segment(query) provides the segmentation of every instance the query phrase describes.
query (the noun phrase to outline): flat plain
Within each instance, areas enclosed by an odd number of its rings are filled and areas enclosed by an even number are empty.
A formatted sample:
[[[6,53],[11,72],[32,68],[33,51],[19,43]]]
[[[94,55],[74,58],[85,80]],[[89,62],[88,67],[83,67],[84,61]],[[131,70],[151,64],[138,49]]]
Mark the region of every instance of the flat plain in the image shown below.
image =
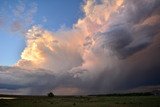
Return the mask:
[[[45,96],[17,96],[12,99],[0,99],[0,107],[160,107],[160,96],[60,96],[50,97],[52,98]]]

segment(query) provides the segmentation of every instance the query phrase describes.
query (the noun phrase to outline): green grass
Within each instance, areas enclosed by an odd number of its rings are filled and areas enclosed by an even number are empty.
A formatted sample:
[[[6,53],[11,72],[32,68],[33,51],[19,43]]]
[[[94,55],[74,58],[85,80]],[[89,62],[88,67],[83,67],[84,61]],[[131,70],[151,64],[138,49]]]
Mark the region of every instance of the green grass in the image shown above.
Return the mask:
[[[118,96],[120,97],[112,96],[95,96],[77,97],[72,96],[64,97],[58,96],[51,98],[46,97],[42,96],[44,97],[19,97],[16,99],[9,100],[3,99],[0,100],[0,107],[160,107],[160,96]]]

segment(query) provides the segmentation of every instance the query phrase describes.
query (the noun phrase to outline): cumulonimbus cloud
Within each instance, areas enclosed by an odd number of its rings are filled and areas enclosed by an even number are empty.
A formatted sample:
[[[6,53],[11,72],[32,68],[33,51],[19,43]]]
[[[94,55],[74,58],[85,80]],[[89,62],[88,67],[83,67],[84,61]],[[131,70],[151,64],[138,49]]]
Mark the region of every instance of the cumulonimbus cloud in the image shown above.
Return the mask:
[[[34,26],[30,29],[28,31],[26,35],[26,43],[27,45],[21,55],[21,59],[15,64],[15,68],[13,67],[1,68],[0,76],[4,75],[4,78],[1,78],[1,83],[5,89],[5,84],[14,85],[18,88],[14,90],[25,89],[26,94],[38,94],[46,92],[50,90],[55,90],[59,95],[62,90],[68,89],[73,91],[68,94],[79,94],[102,93],[113,92],[119,90],[127,89],[143,85],[154,85],[160,83],[158,76],[160,76],[159,68],[160,62],[157,58],[159,57],[160,53],[159,49],[160,23],[160,2],[157,0],[140,0],[136,1],[130,0],[92,0],[86,0],[83,10],[85,15],[84,18],[78,20],[76,24],[74,24],[72,29],[64,29],[56,32],[52,32],[38,26]],[[10,82],[7,82],[7,76],[10,76]],[[62,92],[63,95],[67,93]],[[20,79],[18,75],[20,75]]]

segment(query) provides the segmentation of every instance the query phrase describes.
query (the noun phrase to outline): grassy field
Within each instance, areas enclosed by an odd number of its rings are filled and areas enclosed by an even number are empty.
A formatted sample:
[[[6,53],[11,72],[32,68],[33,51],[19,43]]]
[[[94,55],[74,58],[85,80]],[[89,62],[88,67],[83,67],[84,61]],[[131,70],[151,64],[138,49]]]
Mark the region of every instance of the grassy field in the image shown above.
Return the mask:
[[[20,96],[22,97],[17,97],[17,99],[0,99],[0,107],[160,107],[160,96],[116,96],[82,96],[68,96],[64,97],[60,96],[53,97],[51,98],[43,96],[35,97],[26,97]]]

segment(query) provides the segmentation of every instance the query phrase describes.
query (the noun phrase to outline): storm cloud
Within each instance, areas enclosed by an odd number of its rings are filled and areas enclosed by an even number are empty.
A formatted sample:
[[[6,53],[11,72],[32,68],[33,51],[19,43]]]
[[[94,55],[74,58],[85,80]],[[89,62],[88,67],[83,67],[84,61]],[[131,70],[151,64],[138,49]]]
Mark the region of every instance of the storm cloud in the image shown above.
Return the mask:
[[[160,83],[160,42],[160,0],[102,0],[86,0],[83,6],[84,17],[78,20],[76,24],[74,24],[72,29],[63,29],[56,32],[52,32],[38,26],[34,26],[29,30],[25,36],[27,45],[21,55],[21,59],[12,67],[8,67],[0,66],[0,92],[4,93],[31,94],[45,94],[50,91],[54,91],[57,94],[87,94],[110,93],[122,90],[126,90],[141,86],[152,85],[159,85]]]

